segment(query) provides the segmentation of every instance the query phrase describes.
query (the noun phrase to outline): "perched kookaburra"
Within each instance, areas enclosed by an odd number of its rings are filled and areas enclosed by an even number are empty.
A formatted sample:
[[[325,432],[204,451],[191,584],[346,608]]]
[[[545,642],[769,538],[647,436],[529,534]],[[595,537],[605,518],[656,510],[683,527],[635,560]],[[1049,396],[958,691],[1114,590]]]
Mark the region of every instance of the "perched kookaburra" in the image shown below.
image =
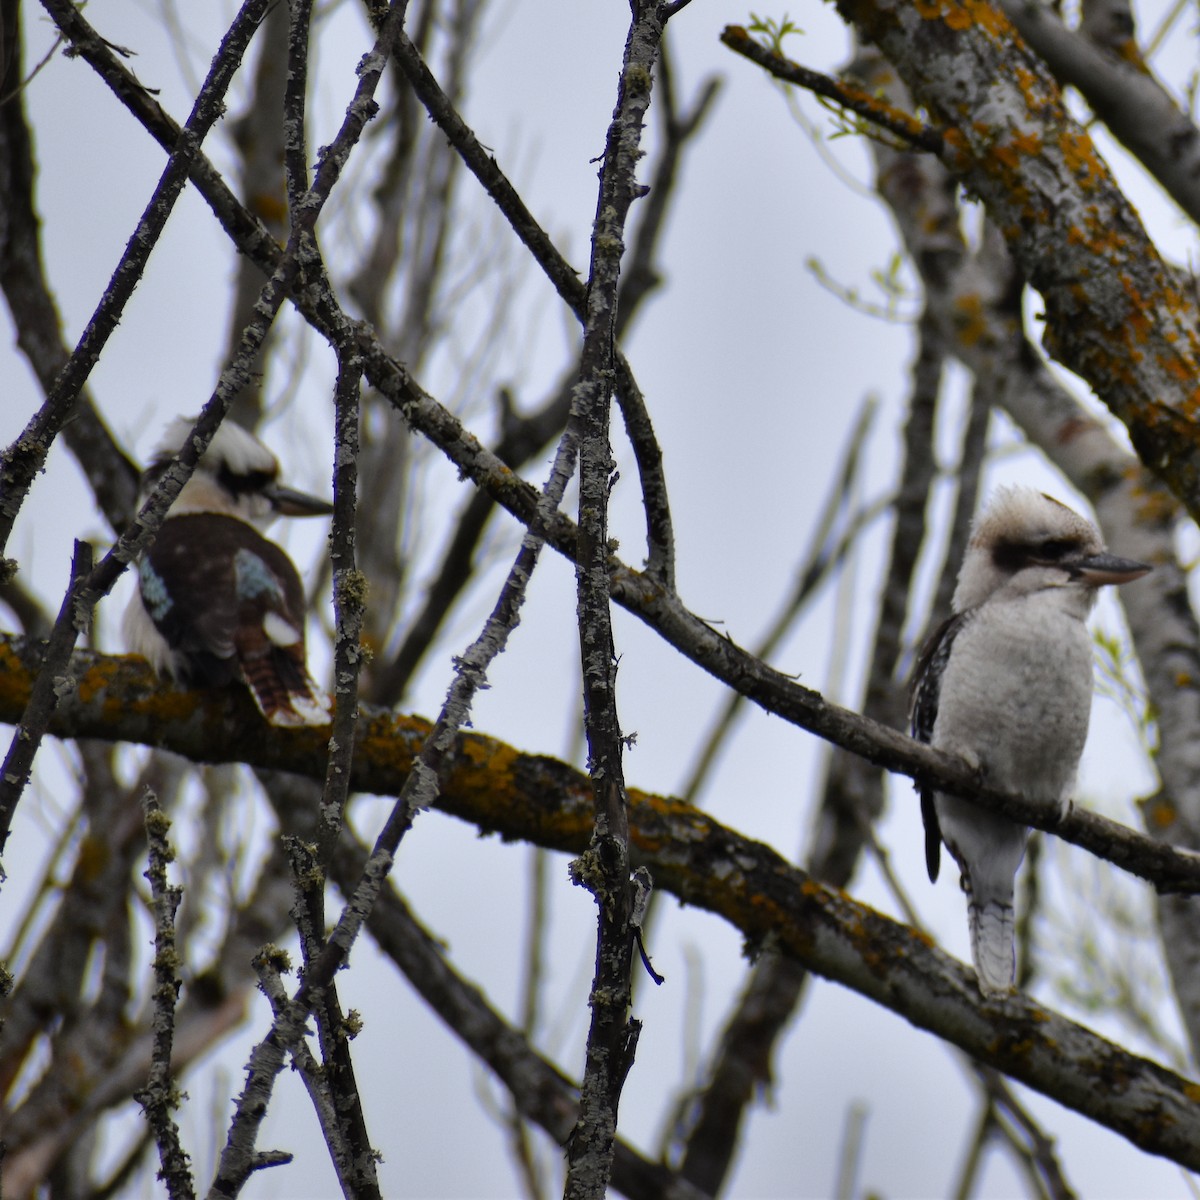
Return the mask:
[[[266,720],[279,726],[322,725],[329,722],[329,701],[311,680],[306,667],[304,590],[296,568],[283,550],[259,533],[277,515],[322,515],[333,511],[326,502],[278,485],[278,460],[258,439],[229,420],[222,424],[138,565],[139,589],[125,614],[124,633],[129,650],[144,655],[159,673],[205,686],[223,686],[237,679],[246,684]],[[143,495],[155,485],[195,424],[186,416],[172,422],[143,477]]]
[[[1015,487],[1001,490],[975,522],[952,602],[953,615],[934,633],[920,655],[914,675],[910,708],[912,736],[937,748],[961,756],[979,770],[990,787],[1041,801],[1064,815],[1068,811],[1088,727],[1092,695],[1092,644],[1085,623],[1100,586],[1136,580],[1152,568],[1107,553],[1096,527],[1066,506],[1034,490]],[[968,901],[972,955],[981,991],[988,997],[1011,991],[1015,977],[1013,934],[1014,878],[1023,856],[1029,830],[967,801],[923,788],[920,792],[929,878],[936,882],[942,840],[958,864]]]

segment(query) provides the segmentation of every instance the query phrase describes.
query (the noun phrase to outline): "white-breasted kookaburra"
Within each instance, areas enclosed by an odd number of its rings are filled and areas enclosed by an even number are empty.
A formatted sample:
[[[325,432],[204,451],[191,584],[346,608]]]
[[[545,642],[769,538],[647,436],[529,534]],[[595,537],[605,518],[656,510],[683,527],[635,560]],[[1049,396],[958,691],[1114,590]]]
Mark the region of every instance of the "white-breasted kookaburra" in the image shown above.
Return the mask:
[[[259,532],[277,516],[328,515],[333,509],[327,502],[278,485],[278,460],[255,436],[228,420],[222,424],[169,511],[154,541],[138,562],[139,588],[124,616],[124,636],[129,649],[146,657],[158,673],[203,686],[224,686],[237,679],[245,683],[266,720],[277,726],[321,725],[329,723],[329,701],[308,675],[305,646],[305,595],[299,574],[287,554]],[[143,477],[143,496],[154,486],[190,433],[195,421],[185,417],[173,420]]]
[[[920,654],[912,683],[910,714],[912,737],[959,756],[979,770],[990,787],[1040,801],[1064,815],[1069,810],[1089,722],[1093,688],[1093,652],[1086,622],[1101,585],[1126,583],[1147,573],[1152,567],[1107,553],[1096,527],[1063,504],[1030,488],[1001,489],[974,524],[952,602],[953,615],[933,634]],[[920,789],[928,874],[936,882],[942,841],[958,864],[968,901],[972,955],[981,991],[986,996],[1004,994],[1014,988],[1014,878],[1024,853],[1028,829],[958,797]]]

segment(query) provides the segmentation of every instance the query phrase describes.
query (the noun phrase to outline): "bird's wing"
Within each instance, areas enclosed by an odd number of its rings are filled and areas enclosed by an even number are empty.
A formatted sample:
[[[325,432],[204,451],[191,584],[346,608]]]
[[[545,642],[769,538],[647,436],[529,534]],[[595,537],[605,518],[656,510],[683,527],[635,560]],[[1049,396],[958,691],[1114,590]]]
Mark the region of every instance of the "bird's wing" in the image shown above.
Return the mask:
[[[183,673],[198,683],[220,687],[239,677],[245,681],[264,716],[274,725],[328,724],[329,703],[308,675],[305,658],[305,602],[302,581],[287,554],[245,521],[221,514],[194,513],[168,519],[141,565],[143,603],[157,628],[184,663]]]
[[[938,709],[942,679],[954,639],[972,614],[968,611],[951,616],[938,627],[925,643],[917,659],[910,688],[909,719],[911,736],[926,744],[931,742]],[[941,834],[932,790],[919,786],[921,809],[925,832],[925,851],[927,870],[931,881],[937,881],[940,865]]]
[[[252,530],[253,539],[246,538],[235,554],[234,566],[239,613],[235,642],[242,675],[264,716],[274,725],[328,724],[329,704],[307,673],[304,628],[304,589],[295,567],[284,551]]]
[[[181,673],[201,684],[213,686],[225,685],[237,674],[234,639],[238,613],[233,578],[233,552],[225,527],[242,526],[242,522],[209,514],[191,514],[167,519],[139,564],[140,589],[143,603],[153,623],[184,666]]]

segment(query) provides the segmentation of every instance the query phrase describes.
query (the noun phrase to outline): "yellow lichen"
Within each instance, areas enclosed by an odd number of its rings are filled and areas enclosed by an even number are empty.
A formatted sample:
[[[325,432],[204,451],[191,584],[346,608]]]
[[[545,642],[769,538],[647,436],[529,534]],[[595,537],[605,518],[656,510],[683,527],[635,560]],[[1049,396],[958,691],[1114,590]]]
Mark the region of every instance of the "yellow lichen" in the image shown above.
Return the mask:
[[[1063,132],[1060,139],[1060,148],[1065,164],[1075,177],[1080,187],[1089,190],[1097,188],[1107,174],[1090,138],[1083,130],[1071,129]]]
[[[978,293],[970,292],[957,296],[954,303],[955,317],[955,329],[960,342],[966,347],[975,347],[982,342],[988,331],[988,325],[982,300]]]

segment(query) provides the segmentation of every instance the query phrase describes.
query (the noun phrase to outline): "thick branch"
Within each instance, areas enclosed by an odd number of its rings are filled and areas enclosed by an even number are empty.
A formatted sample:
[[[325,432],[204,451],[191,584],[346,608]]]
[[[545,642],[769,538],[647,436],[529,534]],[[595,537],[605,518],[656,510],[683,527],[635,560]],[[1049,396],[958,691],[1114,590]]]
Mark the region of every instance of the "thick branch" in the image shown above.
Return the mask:
[[[1200,224],[1200,131],[1163,86],[1143,65],[1108,51],[1079,32],[1070,31],[1049,7],[1020,0],[999,0],[1001,6],[1027,43],[1043,58],[1062,84],[1075,86],[1113,134],[1161,184],[1193,222]]]
[[[819,884],[764,845],[747,839],[682,803],[630,790],[632,858],[651,866],[657,886],[729,920],[754,942],[774,934],[782,947],[812,970],[859,992],[988,1064],[1120,1133],[1140,1148],[1200,1169],[1200,1111],[1192,1100],[1196,1086],[1022,997],[983,1005],[970,971],[909,929]],[[249,697],[158,690],[140,661],[78,654],[79,689],[54,717],[60,736],[128,736],[211,760],[233,754],[321,779],[326,752],[319,734],[309,730],[268,730],[256,717]],[[503,836],[575,853],[585,848],[592,829],[591,795],[586,776],[551,759],[525,754],[477,734],[463,734],[448,757],[437,807]],[[395,794],[429,730],[429,722],[364,711],[352,785],[363,790]],[[0,640],[0,716],[11,720],[13,684],[30,685],[31,665],[21,661],[16,643]],[[1075,813],[1066,826],[1113,826],[1089,814]],[[1197,861],[1182,855],[1196,881]]]
[[[1004,16],[990,5],[949,1],[916,9],[906,0],[840,1],[838,8],[863,39],[878,46],[920,102],[946,127],[944,162],[969,192],[982,200],[1025,276],[1045,300],[1045,347],[1057,360],[1084,378],[1127,428],[1141,458],[1181,498],[1193,516],[1200,516],[1200,426],[1196,413],[1200,367],[1200,333],[1194,301],[1178,285],[1084,129],[1067,114],[1058,86],[1041,60],[1031,54]]]
[[[318,730],[265,730],[248,696],[236,690],[183,692],[157,679],[140,658],[103,656],[77,650],[70,667],[76,686],[60,700],[49,729],[57,737],[128,741],[167,749],[199,762],[236,762],[285,770],[323,780],[326,760],[325,736]],[[1105,817],[1077,807],[1058,824],[1038,804],[981,786],[966,763],[838,706],[759,663],[758,676],[772,689],[770,710],[887,769],[918,778],[931,787],[966,797],[1015,820],[1050,832],[1154,884],[1162,892],[1200,893],[1200,856],[1154,840]],[[458,755],[486,769],[487,779],[472,775],[488,827],[507,832],[506,805],[529,807],[527,787],[544,796],[543,767],[569,771],[571,790],[587,788],[575,773],[549,759],[521,755],[488,738],[463,734]],[[380,710],[362,710],[352,777],[353,789],[391,796],[398,792],[431,725],[422,719],[397,716]],[[0,722],[18,721],[42,662],[42,644],[0,633]],[[531,838],[539,844],[577,851],[579,844]],[[709,630],[710,637],[749,659],[721,635]],[[526,837],[518,820],[512,836]]]

